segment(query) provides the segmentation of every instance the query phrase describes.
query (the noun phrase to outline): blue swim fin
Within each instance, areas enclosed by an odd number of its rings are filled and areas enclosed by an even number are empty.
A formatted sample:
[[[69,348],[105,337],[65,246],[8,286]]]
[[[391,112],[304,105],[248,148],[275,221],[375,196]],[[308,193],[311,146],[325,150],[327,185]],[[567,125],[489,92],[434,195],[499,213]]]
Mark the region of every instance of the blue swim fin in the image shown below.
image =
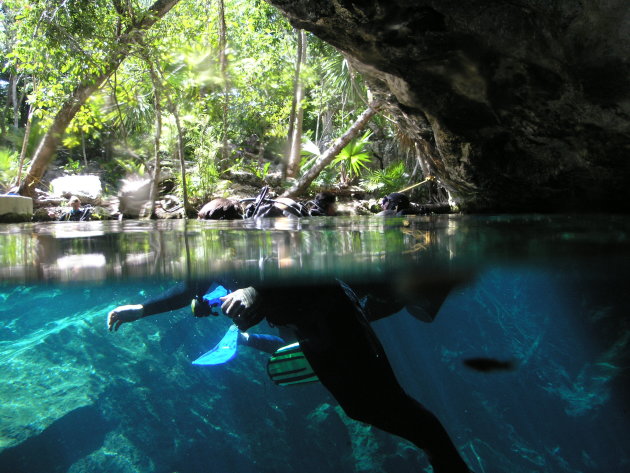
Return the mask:
[[[234,357],[237,350],[238,336],[239,332],[237,326],[233,324],[229,328],[225,335],[215,347],[192,362],[195,365],[215,365],[225,363]]]

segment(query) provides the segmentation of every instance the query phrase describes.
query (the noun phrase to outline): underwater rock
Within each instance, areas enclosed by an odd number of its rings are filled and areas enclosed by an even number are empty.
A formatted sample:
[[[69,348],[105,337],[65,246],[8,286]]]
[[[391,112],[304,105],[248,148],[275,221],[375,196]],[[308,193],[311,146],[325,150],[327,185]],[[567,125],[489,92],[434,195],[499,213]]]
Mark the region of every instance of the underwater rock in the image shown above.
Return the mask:
[[[66,343],[72,339],[72,328],[68,328],[64,319],[23,338],[17,344],[11,345],[0,352],[0,356],[5,360],[0,367],[0,399],[11,399],[11,403],[3,403],[0,407],[0,416],[3,420],[0,429],[0,450],[17,445],[34,436],[40,435],[52,424],[74,410],[90,406],[103,388],[94,378],[95,373],[91,366],[78,361],[82,358],[80,347]],[[68,345],[65,350],[58,350],[62,345]]]
[[[107,431],[111,428],[110,424],[94,406],[85,406],[71,411],[58,419],[40,433],[12,448],[6,449],[0,453],[0,472],[21,472],[25,473],[48,472],[65,472],[76,461],[101,445]],[[67,434],[72,431],[72,435]]]

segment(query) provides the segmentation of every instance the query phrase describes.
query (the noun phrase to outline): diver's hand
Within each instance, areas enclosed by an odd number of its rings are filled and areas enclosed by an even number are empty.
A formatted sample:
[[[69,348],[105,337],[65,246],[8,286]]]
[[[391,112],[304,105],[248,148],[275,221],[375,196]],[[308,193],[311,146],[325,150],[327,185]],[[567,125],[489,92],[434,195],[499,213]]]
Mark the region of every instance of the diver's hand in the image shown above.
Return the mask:
[[[252,287],[239,289],[219,299],[223,302],[221,309],[228,317],[232,318],[235,324],[240,330],[244,331],[257,323],[262,319],[256,314],[256,310],[258,296],[258,292]]]
[[[117,331],[122,324],[125,323],[132,322],[141,318],[144,316],[144,307],[139,304],[135,305],[128,305],[120,306],[109,312],[107,320],[109,331]]]

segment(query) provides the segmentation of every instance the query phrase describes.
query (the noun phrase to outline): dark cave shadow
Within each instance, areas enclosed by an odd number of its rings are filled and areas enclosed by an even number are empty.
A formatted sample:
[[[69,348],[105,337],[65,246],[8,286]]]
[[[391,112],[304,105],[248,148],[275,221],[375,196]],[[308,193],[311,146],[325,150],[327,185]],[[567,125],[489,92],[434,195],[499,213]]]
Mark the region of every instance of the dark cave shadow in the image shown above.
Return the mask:
[[[0,473],[47,473],[66,472],[74,462],[100,447],[103,443],[105,435],[112,428],[112,423],[106,419],[95,406],[86,406],[74,410],[54,422],[41,433],[26,440],[17,446],[9,448],[0,453]]]

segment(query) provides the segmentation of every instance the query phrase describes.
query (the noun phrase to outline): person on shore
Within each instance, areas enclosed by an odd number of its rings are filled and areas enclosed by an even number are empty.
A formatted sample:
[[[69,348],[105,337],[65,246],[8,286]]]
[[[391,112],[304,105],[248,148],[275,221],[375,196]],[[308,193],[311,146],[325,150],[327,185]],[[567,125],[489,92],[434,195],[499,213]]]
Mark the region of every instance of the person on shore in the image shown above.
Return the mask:
[[[336,207],[336,198],[334,194],[325,191],[317,194],[313,200],[308,202],[306,206],[307,210],[309,216],[337,216]]]
[[[219,198],[215,198],[203,206],[198,213],[198,219],[203,220],[235,220],[243,218],[243,211],[239,202],[233,199]]]
[[[415,213],[411,208],[410,202],[408,197],[401,193],[391,193],[383,198],[381,205],[382,211],[377,214],[377,216],[401,216]]]
[[[66,212],[61,215],[58,220],[61,221],[83,221],[90,220],[92,210],[91,206],[86,206],[82,208],[80,199],[76,196],[73,196],[67,201],[71,208]]]

